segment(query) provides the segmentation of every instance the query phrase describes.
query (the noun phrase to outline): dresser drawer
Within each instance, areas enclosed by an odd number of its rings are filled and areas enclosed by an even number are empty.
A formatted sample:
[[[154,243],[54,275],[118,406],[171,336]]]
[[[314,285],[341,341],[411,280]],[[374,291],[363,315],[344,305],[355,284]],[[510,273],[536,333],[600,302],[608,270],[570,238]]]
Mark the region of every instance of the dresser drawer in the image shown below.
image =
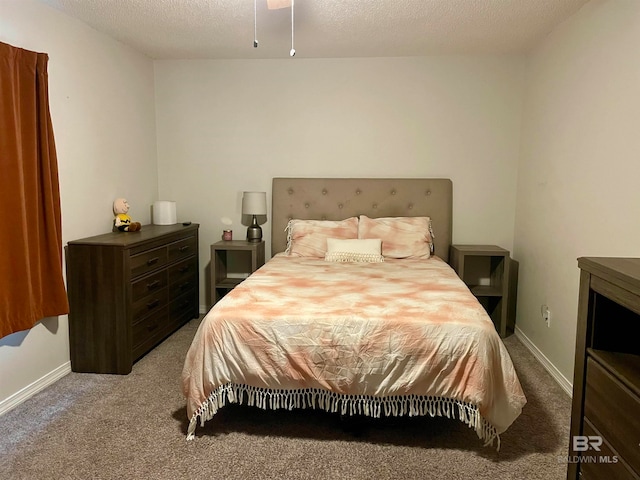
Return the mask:
[[[169,290],[171,298],[176,298],[174,297],[180,296],[187,292],[195,289],[197,285],[195,278],[191,277],[192,278],[183,279],[169,286]]]
[[[192,257],[169,267],[168,269],[169,285],[175,285],[185,281],[197,278],[197,257]]]
[[[640,437],[640,418],[637,414],[640,410],[640,399],[632,392],[615,378],[598,363],[588,356],[587,366],[584,415],[608,442],[629,464],[633,470],[640,473],[640,457],[639,453]]]
[[[171,318],[181,318],[188,314],[188,319],[195,318],[194,314],[194,310],[197,310],[197,292],[194,288],[185,292],[170,302],[170,314]]]
[[[163,335],[167,321],[167,306],[159,309],[153,314],[146,317],[133,325],[132,330],[133,359],[136,359],[143,355],[152,348]]]
[[[172,243],[168,245],[168,254],[169,262],[173,262],[178,260],[182,258],[186,258],[190,256],[195,254],[197,250],[197,240],[195,236],[192,236]]]
[[[130,256],[131,277],[133,278],[151,271],[163,266],[167,263],[168,259],[167,247],[162,247],[154,249],[138,254]]]
[[[135,281],[132,285],[132,301],[134,302],[146,296],[156,292],[167,286],[167,271],[161,271],[159,272]]]
[[[134,324],[146,316],[162,309],[168,304],[168,292],[166,287],[142,298],[133,303],[132,308],[132,321]]]

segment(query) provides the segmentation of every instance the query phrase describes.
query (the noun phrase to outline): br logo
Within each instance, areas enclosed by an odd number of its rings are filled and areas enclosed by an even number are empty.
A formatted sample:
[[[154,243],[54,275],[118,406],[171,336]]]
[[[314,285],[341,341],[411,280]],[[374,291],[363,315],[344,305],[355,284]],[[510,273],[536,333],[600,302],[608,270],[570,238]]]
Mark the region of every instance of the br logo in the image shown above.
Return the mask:
[[[581,435],[573,437],[573,451],[583,452],[592,449],[596,451],[600,451],[600,447],[603,442],[602,438],[599,436],[584,436]]]

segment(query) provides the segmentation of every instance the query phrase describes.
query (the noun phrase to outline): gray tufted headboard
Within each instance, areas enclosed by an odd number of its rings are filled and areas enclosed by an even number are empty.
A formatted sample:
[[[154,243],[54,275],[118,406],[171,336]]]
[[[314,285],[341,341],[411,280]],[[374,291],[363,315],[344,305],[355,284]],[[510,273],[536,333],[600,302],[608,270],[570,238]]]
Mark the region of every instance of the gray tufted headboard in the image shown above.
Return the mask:
[[[339,220],[354,216],[366,215],[371,218],[401,216],[430,216],[435,237],[435,254],[444,260],[448,261],[452,235],[452,183],[450,179],[366,178],[272,178],[272,211],[271,246],[272,256],[286,249],[286,236],[285,227],[290,219]]]

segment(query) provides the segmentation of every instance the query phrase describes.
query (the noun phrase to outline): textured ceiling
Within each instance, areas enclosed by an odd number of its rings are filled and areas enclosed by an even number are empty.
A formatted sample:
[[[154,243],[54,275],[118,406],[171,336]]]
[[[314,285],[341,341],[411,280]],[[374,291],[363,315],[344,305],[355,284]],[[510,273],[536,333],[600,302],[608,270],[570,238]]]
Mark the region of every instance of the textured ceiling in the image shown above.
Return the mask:
[[[295,58],[398,56],[450,54],[487,54],[524,53],[550,33],[555,26],[581,8],[589,0],[295,0]],[[287,58],[291,47],[291,12],[289,8],[268,10],[266,0],[257,0],[257,35],[259,47],[253,48],[254,28],[254,0],[39,0],[156,59]]]

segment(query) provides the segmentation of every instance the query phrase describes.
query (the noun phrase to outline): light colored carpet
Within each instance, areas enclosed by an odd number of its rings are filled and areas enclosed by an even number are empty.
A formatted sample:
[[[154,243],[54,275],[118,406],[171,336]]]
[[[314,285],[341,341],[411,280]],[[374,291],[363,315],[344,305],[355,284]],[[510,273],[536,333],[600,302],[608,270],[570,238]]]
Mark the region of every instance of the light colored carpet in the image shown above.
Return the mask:
[[[0,418],[0,477],[7,479],[310,479],[537,479],[552,480],[566,478],[566,464],[561,459],[567,455],[570,415],[570,399],[514,335],[505,340],[528,399],[522,414],[501,437],[501,450],[484,446],[473,431],[460,422],[444,419],[418,418],[342,422],[338,416],[314,411],[269,411],[237,406],[224,407],[205,427],[198,427],[195,440],[187,442],[185,438],[187,424],[185,404],[179,385],[184,356],[199,322],[193,320],[134,365],[133,373],[126,376],[71,373]]]

